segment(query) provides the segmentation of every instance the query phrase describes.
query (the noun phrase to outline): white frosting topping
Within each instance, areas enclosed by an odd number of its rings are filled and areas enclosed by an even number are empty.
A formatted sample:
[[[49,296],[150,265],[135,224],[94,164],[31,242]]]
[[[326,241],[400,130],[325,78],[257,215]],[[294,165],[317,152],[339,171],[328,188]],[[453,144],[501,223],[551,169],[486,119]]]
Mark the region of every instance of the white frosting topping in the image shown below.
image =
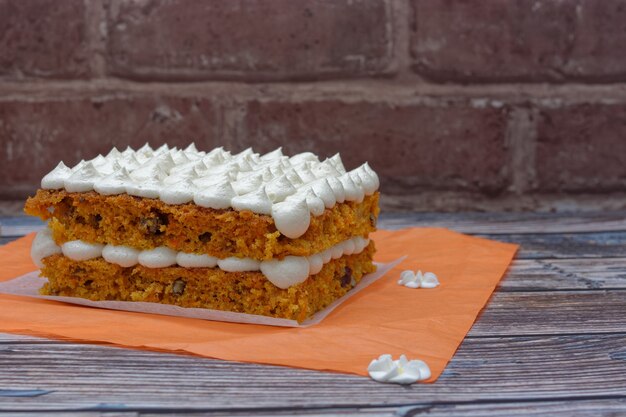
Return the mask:
[[[387,354],[383,354],[377,359],[372,360],[368,367],[368,372],[371,378],[377,381],[381,382],[403,384],[409,384],[430,378],[431,372],[428,366],[424,361],[418,360],[414,360],[408,361],[405,355],[401,355],[399,359],[394,361],[391,355]]]
[[[296,238],[302,235],[307,231],[310,224],[310,212],[305,198],[301,198],[277,203],[272,206],[272,215],[276,226],[279,231],[289,238]]]
[[[306,199],[306,203],[310,212],[315,216],[318,216],[324,213],[325,209],[325,205],[322,199],[315,194],[311,189],[307,189],[303,192]],[[298,196],[302,194],[299,192]]]
[[[84,192],[92,190],[96,181],[101,176],[91,161],[82,164],[76,171],[71,173],[64,181],[64,186],[67,191],[72,192]]]
[[[52,237],[52,233],[50,229],[46,228],[36,234],[31,247],[31,257],[34,262],[39,268],[43,268],[43,264],[42,259],[55,254],[61,254],[62,252],[61,248],[54,241]]]
[[[166,247],[159,247],[148,250],[140,250],[125,246],[119,246],[87,243],[79,240],[67,242],[59,247],[54,241],[50,230],[46,228],[37,233],[31,249],[31,257],[37,266],[43,267],[42,259],[53,254],[62,253],[67,257],[76,261],[84,261],[102,256],[106,261],[125,267],[129,267],[139,264],[149,268],[162,268],[177,265],[188,268],[205,267],[209,268],[216,267],[229,272],[261,271],[269,281],[278,287],[284,289],[302,282],[310,276],[320,272],[324,264],[331,260],[331,253],[336,258],[353,253],[360,253],[368,246],[369,240],[362,237],[356,237],[338,244],[320,253],[308,257],[288,256],[280,260],[259,261],[249,258],[242,258],[230,257],[222,259],[203,254],[194,254],[175,251]]]
[[[324,179],[316,180],[310,184],[314,194],[322,200],[326,208],[332,208],[336,203],[336,198],[333,190],[327,180],[323,178]]]
[[[129,171],[123,166],[119,171],[114,172],[107,176],[103,178],[94,184],[94,190],[99,193],[105,195],[113,195],[122,194],[126,192],[126,184],[131,181]]]
[[[264,186],[257,189],[235,197],[231,201],[231,206],[237,211],[249,210],[256,213],[262,214],[271,215],[272,211],[272,203],[267,194]]]
[[[427,272],[422,274],[421,270],[414,272],[410,270],[404,270],[400,276],[400,280],[398,280],[398,284],[410,288],[425,288],[429,289],[434,288],[440,285],[440,283],[436,275],[431,272]]]
[[[224,209],[230,207],[232,198],[233,198],[237,195],[229,182],[225,181],[217,184],[210,185],[206,188],[198,192],[194,196],[194,201],[197,205],[209,208],[220,209]]]
[[[325,179],[328,181],[328,182],[330,186],[333,191],[337,203],[342,203],[345,201],[346,197],[345,191],[343,186],[341,182],[338,178],[334,177],[329,177]]]
[[[63,162],[60,162],[53,170],[43,177],[41,183],[41,187],[45,189],[59,189],[64,187],[64,179],[69,177],[71,174],[71,169],[66,166]]]
[[[309,151],[289,157],[282,154],[281,147],[262,156],[249,148],[238,154],[232,154],[222,148],[215,149],[208,153],[197,150],[194,144],[183,150],[164,145],[155,150],[147,144],[137,150],[129,148],[121,152],[114,148],[105,156],[100,155],[89,161],[83,161],[71,168],[60,163],[41,180],[42,189],[65,189],[71,192],[85,192],[93,190],[104,195],[127,194],[147,198],[158,198],[168,204],[184,204],[192,201],[199,206],[217,209],[249,210],[253,212],[272,216],[278,230],[288,238],[296,238],[303,235],[309,227],[311,215],[318,216],[336,204],[346,201],[362,201],[365,195],[372,195],[379,187],[379,178],[367,163],[349,172],[345,170],[339,154],[323,161]],[[296,210],[297,216],[290,211]]]
[[[168,204],[182,204],[187,203],[192,201],[194,197],[194,192],[192,191],[194,186],[190,179],[186,179],[178,182],[172,185],[161,191],[160,195],[160,199],[164,202]]]

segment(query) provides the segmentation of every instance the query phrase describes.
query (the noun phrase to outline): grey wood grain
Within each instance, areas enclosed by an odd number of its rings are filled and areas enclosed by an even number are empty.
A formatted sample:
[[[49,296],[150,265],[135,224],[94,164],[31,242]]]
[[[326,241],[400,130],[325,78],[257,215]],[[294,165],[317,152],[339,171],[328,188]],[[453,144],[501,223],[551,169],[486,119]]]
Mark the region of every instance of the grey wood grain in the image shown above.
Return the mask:
[[[309,417],[349,417],[353,416],[386,417],[401,416],[405,412],[397,407],[378,407],[374,408],[366,407],[355,408],[351,407],[299,409],[296,413],[294,409],[278,409],[274,408],[266,409],[248,409],[240,411],[236,410],[222,410],[197,408],[186,410],[178,408],[170,409],[155,409],[151,407],[146,407],[138,411],[124,411],[120,412],[110,411],[77,411],[71,410],[38,412],[34,411],[1,412],[3,417],[26,417],[43,415],[54,417],[64,416],[79,417],[145,417],[189,415],[194,416],[210,416],[214,417],[225,416],[245,416],[252,415],[256,417],[264,417],[301,415]],[[397,414],[397,410],[401,410],[401,414]]]
[[[51,343],[70,343],[56,340],[26,335],[9,333],[0,333],[0,343],[7,344],[19,344],[24,343],[28,344]]]
[[[507,335],[564,334],[583,333],[587,334],[621,332],[626,332],[626,290],[566,291],[524,292],[495,292],[468,335],[477,337]]]
[[[0,402],[0,410],[65,409],[85,410],[89,407],[97,407],[101,411],[136,411],[149,406],[167,409],[248,409],[262,407],[289,407],[296,409],[311,407],[354,407],[444,402],[557,400],[575,397],[626,396],[626,335],[576,336],[518,337],[467,339],[437,383],[403,386],[380,384],[363,377],[205,359],[191,356],[115,348],[95,345],[65,344],[0,346],[0,379],[5,387],[13,389],[42,389],[51,391],[48,395],[24,398],[3,398]],[[10,369],[16,363],[20,363],[20,373]],[[102,404],[117,404],[108,408]]]
[[[54,417],[68,416],[75,417],[138,417],[145,414],[137,412],[113,412],[109,411],[105,412],[95,411],[56,411],[58,412],[50,411],[41,412],[35,411],[20,411],[18,412],[2,412],[2,417],[19,417],[42,416],[42,415]]]
[[[1,246],[12,241],[17,240],[17,239],[22,236],[14,236],[10,237],[0,237],[0,246]]]
[[[516,256],[517,259],[569,258],[599,258],[626,257],[626,232],[605,232],[599,233],[553,234],[522,234],[500,235],[478,235],[486,238],[509,243],[515,243],[521,246]]]
[[[453,403],[421,404],[404,407],[370,408],[319,409],[298,411],[298,415],[303,415],[309,417],[344,417],[362,415],[374,417],[408,417],[425,415],[430,416],[488,417],[529,416],[562,416],[583,417],[614,416],[626,414],[626,399],[618,398],[616,399],[572,399],[564,401],[509,402],[501,403],[488,402],[470,403]],[[256,417],[293,415],[292,411],[276,411],[261,411],[254,413]],[[232,412],[217,412],[210,415],[215,417],[232,416]],[[156,414],[146,413],[140,413],[145,417],[156,417]]]
[[[394,229],[414,226],[429,227],[443,227],[465,233],[476,234],[512,234],[535,233],[566,233],[626,231],[626,211],[571,213],[521,213],[517,212],[499,213],[381,213],[379,221],[379,228]]]
[[[18,216],[6,217],[0,217],[0,236],[4,237],[17,236],[22,236],[29,233],[40,230],[45,227],[45,223],[37,218],[29,216]]]
[[[297,411],[297,415],[309,417],[347,417],[356,416],[379,417],[400,417],[396,412],[399,409],[395,407],[359,408],[347,407],[349,408],[341,408],[303,409]],[[255,417],[277,417],[294,415],[294,410],[256,410],[253,412]],[[235,414],[231,411],[219,411],[217,412],[211,412],[209,416],[216,417],[239,415],[245,415],[250,412]],[[158,414],[146,413],[141,413],[141,416],[156,417]],[[175,415],[173,412],[171,415]]]
[[[552,401],[512,402],[496,403],[490,402],[474,404],[450,404],[420,405],[413,407],[404,407],[396,410],[395,416],[406,417],[425,415],[437,417],[449,416],[468,417],[498,417],[521,416],[554,416],[577,417],[615,416],[626,415],[626,398],[592,399],[593,400],[575,398],[571,398],[567,400]]]
[[[626,399],[620,398],[613,399],[573,399],[557,401],[512,402],[457,403],[418,404],[411,406],[400,407],[344,408],[318,408],[297,410],[297,415],[309,417],[348,417],[357,416],[380,417],[408,417],[424,415],[432,416],[487,417],[530,416],[539,417],[543,416],[596,417],[609,416],[613,417],[626,414]],[[294,410],[267,409],[247,410],[243,412],[206,410],[196,409],[186,413],[181,409],[166,411],[161,409],[156,412],[147,411],[108,412],[72,412],[71,417],[147,417],[189,415],[208,415],[215,417],[250,415],[257,417],[289,416],[294,415]],[[35,412],[21,412],[17,413],[3,413],[3,416],[27,417],[42,415]],[[67,415],[67,412],[47,412],[46,415],[54,417]]]
[[[141,411],[129,411],[123,412],[101,411],[48,411],[44,413],[34,412],[14,412],[2,413],[2,417],[19,417],[40,416],[44,414],[47,416],[57,417],[70,415],[72,417],[147,417],[191,415],[189,416],[206,415],[214,417],[225,416],[240,416],[253,415],[257,417],[288,416],[294,415],[294,410],[274,409],[265,409],[247,410],[240,412],[235,411],[205,410],[201,409],[185,410],[180,409],[168,410],[161,409],[150,411],[150,407],[147,407]],[[309,417],[347,417],[356,416],[379,417],[390,417],[397,416],[396,412],[397,408],[390,407],[386,408],[382,407],[372,408],[350,408],[336,408],[306,409],[298,410],[297,415],[301,415]]]
[[[498,291],[540,291],[563,290],[589,290],[612,289],[626,289],[626,258],[602,258],[600,259],[549,259],[515,260],[498,287]]]
[[[543,416],[591,417],[614,416],[626,414],[626,399],[620,398],[614,399],[573,399],[557,401],[510,402],[500,403],[489,402],[469,403],[418,404],[404,407],[340,408],[320,408],[298,410],[297,414],[308,417],[346,417],[357,416],[380,417],[408,417],[424,415],[432,416],[487,417],[530,416],[538,417]],[[294,415],[294,410],[283,410],[275,409],[269,410],[260,409],[239,413],[232,411],[191,411],[188,415],[209,415],[213,417],[248,415],[253,414],[257,417],[287,416]],[[184,414],[179,409],[174,412],[162,412],[160,409],[157,413],[148,411],[134,412],[72,412],[71,417],[94,417],[98,416],[115,417],[145,417],[172,416]],[[20,417],[37,416],[39,413],[27,413],[4,414],[2,415]],[[45,414],[54,417],[67,414],[63,412],[51,412]]]

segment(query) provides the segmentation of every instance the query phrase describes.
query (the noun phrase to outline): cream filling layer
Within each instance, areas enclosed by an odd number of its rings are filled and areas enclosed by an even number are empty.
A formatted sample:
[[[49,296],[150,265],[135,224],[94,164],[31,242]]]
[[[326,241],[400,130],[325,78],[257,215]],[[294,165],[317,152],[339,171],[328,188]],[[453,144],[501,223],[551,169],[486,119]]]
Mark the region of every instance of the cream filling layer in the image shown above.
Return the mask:
[[[36,234],[31,250],[31,256],[36,265],[43,267],[42,259],[53,254],[62,254],[72,260],[81,261],[102,257],[108,262],[125,267],[130,267],[138,264],[150,268],[161,268],[177,265],[188,268],[203,267],[210,268],[217,267],[228,272],[261,271],[266,278],[279,288],[285,289],[305,281],[309,276],[317,274],[322,269],[323,265],[342,256],[360,253],[368,246],[370,240],[359,236],[349,239],[319,253],[307,257],[293,256],[287,256],[280,260],[272,260],[260,261],[249,258],[230,257],[221,259],[207,255],[179,252],[166,247],[159,247],[148,250],[139,250],[130,247],[88,243],[80,240],[69,241],[59,246],[54,242],[50,229],[46,228]]]

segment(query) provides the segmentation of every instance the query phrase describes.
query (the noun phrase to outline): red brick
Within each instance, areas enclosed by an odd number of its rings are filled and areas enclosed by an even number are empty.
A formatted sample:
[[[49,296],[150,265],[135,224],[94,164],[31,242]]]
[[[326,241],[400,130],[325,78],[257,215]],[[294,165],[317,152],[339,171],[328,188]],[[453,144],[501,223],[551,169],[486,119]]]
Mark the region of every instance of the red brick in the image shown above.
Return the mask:
[[[0,77],[15,78],[25,76],[53,78],[62,78],[85,77],[88,73],[86,38],[85,7],[83,0],[27,0],[0,0]]]
[[[142,2],[123,0],[111,0],[108,8],[109,58],[109,72],[124,77],[158,79],[287,79],[329,77],[348,77],[385,72],[391,59],[391,34],[387,20],[391,14],[385,0],[356,1],[344,0],[331,1],[253,0],[212,2],[196,2],[181,0],[149,0]]]
[[[412,41],[412,50],[415,70],[426,77],[438,81],[510,81],[575,80],[608,81],[626,79],[626,56],[623,52],[626,44],[626,3],[622,0],[587,1],[583,0],[556,1],[548,0],[529,0],[511,1],[489,0],[478,2],[467,2],[444,0],[413,0],[415,16],[415,30]]]
[[[248,105],[245,129],[234,139],[235,147],[241,149],[251,145],[262,151],[268,151],[280,145],[289,154],[305,151],[313,151],[324,157],[340,152],[347,167],[351,169],[367,160],[380,175],[385,192],[413,194],[424,189],[447,189],[478,190],[495,193],[503,189],[508,182],[505,136],[507,112],[505,108],[473,107],[467,102],[443,102],[435,104],[390,104],[378,102],[346,102],[335,100],[292,102],[283,101],[252,102]]]
[[[210,149],[217,146],[219,131],[215,106],[209,100],[191,98],[130,96],[124,97],[97,96],[92,98],[30,101],[0,101],[0,137],[2,141],[0,148],[0,177],[2,181],[0,196],[9,197],[18,197],[37,188],[41,177],[62,160],[67,164],[74,164],[83,159],[93,158],[100,153],[106,153],[114,146],[122,150],[128,145],[137,148],[148,142],[155,147],[167,142],[171,146],[186,146],[194,140],[200,149]]]
[[[536,162],[537,176],[537,189],[544,191],[579,191],[596,192],[626,190],[626,103],[617,104],[576,104],[558,108],[542,109],[537,126]]]
[[[581,1],[578,25],[576,33],[576,39],[571,55],[564,68],[564,72],[575,77],[610,81],[617,80],[626,80],[626,4],[623,0]]]

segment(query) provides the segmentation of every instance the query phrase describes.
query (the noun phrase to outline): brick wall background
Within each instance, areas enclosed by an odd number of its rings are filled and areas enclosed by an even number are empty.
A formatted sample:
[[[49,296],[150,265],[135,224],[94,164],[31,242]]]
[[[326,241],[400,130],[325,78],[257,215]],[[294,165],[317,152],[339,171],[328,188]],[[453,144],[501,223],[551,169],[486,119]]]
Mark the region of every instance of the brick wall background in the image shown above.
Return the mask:
[[[626,0],[470,0],[248,0],[216,1],[168,0],[0,0],[0,199],[21,199],[35,190],[42,175],[63,159],[68,165],[107,151],[112,147],[140,146],[145,142],[184,146],[194,140],[201,150],[223,145],[236,152],[250,146],[266,152],[280,145],[289,153],[311,150],[327,157],[339,151],[349,167],[367,159],[382,177],[385,206],[422,210],[573,209],[626,207]]]

